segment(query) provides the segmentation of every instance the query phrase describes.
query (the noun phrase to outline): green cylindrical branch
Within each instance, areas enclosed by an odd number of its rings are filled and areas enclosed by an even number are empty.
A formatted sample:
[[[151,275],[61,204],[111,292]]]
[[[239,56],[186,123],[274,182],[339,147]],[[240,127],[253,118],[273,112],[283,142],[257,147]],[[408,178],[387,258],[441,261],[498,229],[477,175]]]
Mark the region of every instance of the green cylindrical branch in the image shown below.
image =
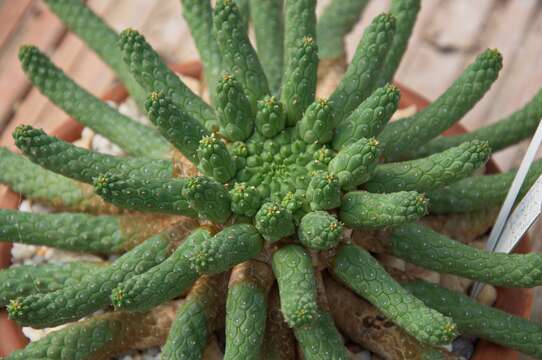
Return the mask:
[[[421,225],[413,224],[407,224],[396,229],[390,239],[389,246],[393,255],[419,266],[442,273],[448,273],[498,286],[509,287],[534,287],[542,284],[542,255],[537,253],[521,254],[492,253],[469,246],[449,238]]]
[[[91,277],[87,277],[79,282],[72,283],[56,291],[44,294],[36,294],[11,300],[7,310],[10,318],[21,324],[37,328],[51,327],[79,319],[96,311],[110,304],[110,293],[117,284],[131,277],[144,272],[162,262],[169,254],[171,245],[166,232],[154,236],[117,259],[113,264],[97,271]]]
[[[354,57],[341,81],[336,89],[330,97],[336,112],[336,119],[339,124],[352,113],[375,89],[377,85],[379,76],[387,53],[392,43],[395,32],[395,18],[388,14],[382,14],[374,18],[374,19],[364,32],[363,36],[357,47]]]
[[[293,216],[289,211],[278,204],[272,202],[268,202],[263,204],[256,214],[255,217],[255,226],[266,241],[274,242],[291,235],[295,233],[295,226]]]
[[[519,110],[493,124],[474,130],[462,135],[439,137],[416,149],[413,149],[411,155],[415,157],[420,157],[429,155],[433,153],[442,151],[446,149],[460,144],[466,141],[477,139],[488,142],[493,152],[497,152],[526,138],[533,135],[539,123],[542,116],[542,90],[538,90],[540,91],[526,104]]]
[[[196,217],[197,213],[189,205],[188,200],[181,195],[183,190],[187,183],[187,179],[143,179],[132,177],[126,177],[118,176],[113,173],[108,173],[97,177],[94,182],[95,192],[106,201],[122,208],[134,211],[174,214]]]
[[[94,194],[91,187],[45,169],[22,156],[14,153],[0,146],[0,182],[9,186],[12,190],[21,194],[27,198],[47,205],[57,209],[94,213],[111,213],[119,210],[105,204],[102,199]]]
[[[217,42],[213,32],[213,21],[212,23],[213,12],[210,0],[203,1],[201,0],[181,0],[182,8],[182,14],[189,27],[197,49],[203,64],[204,76],[209,86],[208,87],[213,102],[216,103],[218,99],[216,91],[216,85],[221,77],[223,69],[222,66],[222,61]]]
[[[286,115],[282,103],[274,96],[267,96],[257,102],[257,110],[255,120],[255,125],[258,132],[266,138],[272,138],[283,130],[286,124]]]
[[[473,140],[425,158],[395,163],[384,164],[377,166],[371,178],[364,186],[368,191],[381,193],[385,192],[408,191],[415,190],[421,192],[433,190],[458,181],[470,175],[477,169],[486,163],[491,153],[488,143],[484,141]]]
[[[379,83],[383,85],[392,81],[401,61],[402,57],[405,52],[415,24],[417,16],[420,10],[421,0],[392,0],[391,2],[390,13],[396,18],[396,34],[394,37],[392,44],[384,61],[380,76]]]
[[[298,230],[298,238],[301,243],[307,247],[318,250],[326,250],[335,247],[341,239],[343,228],[342,224],[334,217],[326,211],[317,211],[309,213],[302,218]]]
[[[167,140],[171,142],[178,150],[194,164],[198,164],[197,151],[199,144],[203,137],[211,134],[203,125],[186,112],[163,93],[157,92],[153,92],[146,101],[145,106],[149,118]]]
[[[187,248],[186,256],[190,262],[190,266],[199,274],[214,274],[226,271],[234,265],[247,260],[258,255],[262,249],[263,243],[261,236],[253,226],[246,224],[236,224],[228,227],[200,245]]]
[[[115,308],[133,311],[144,311],[180,295],[185,290],[189,288],[199,276],[206,274],[210,275],[226,271],[233,266],[249,259],[257,256],[263,247],[263,241],[254,227],[246,224],[238,224],[226,228],[212,237],[206,229],[199,229],[191,233],[168,259],[143,274],[133,277],[119,284],[113,291],[111,296]]]
[[[94,360],[109,359],[137,349],[141,350],[154,346],[159,346],[164,343],[169,331],[177,303],[169,303],[154,309],[146,313],[140,314],[121,312],[110,312],[92,317],[88,319],[70,324],[62,329],[51,332],[40,340],[34,341],[23,349],[14,352],[5,360],[25,360],[29,359],[66,360],[81,359]]]
[[[367,251],[354,245],[346,245],[340,249],[331,268],[336,276],[358,294],[370,302],[391,320],[400,326],[407,332],[422,342],[436,345],[449,343],[457,334],[455,325],[451,319],[426,306],[397,283]]]
[[[92,273],[99,268],[99,264],[90,262],[81,262],[77,261],[64,264],[54,264],[30,265],[12,266],[4,270],[0,270],[0,308],[8,305],[10,300],[15,298],[27,296],[38,293],[45,293],[55,291],[71,283],[78,282],[87,276],[92,276]]]
[[[223,275],[213,277],[205,276],[199,279],[191,290],[185,301],[179,308],[175,319],[173,323],[166,342],[162,350],[161,358],[165,360],[198,360],[203,358],[203,352],[207,343],[210,334],[219,326],[224,310],[224,306],[226,294],[226,281]]]
[[[239,10],[240,20],[242,24],[243,28],[242,28],[246,33],[248,30],[248,25],[250,21],[251,12],[250,9],[250,0],[233,0],[237,6],[238,10]]]
[[[363,191],[353,191],[344,195],[341,206],[339,218],[347,226],[353,228],[374,228],[397,225],[412,222],[426,215],[428,210],[428,200],[424,195],[413,191],[404,191],[386,194],[376,194]]]
[[[478,239],[487,234],[490,229],[494,225],[499,211],[498,207],[486,209],[473,212],[441,215],[432,215],[426,216],[418,222],[424,225],[439,233],[447,236],[455,240],[465,243],[469,243]]]
[[[531,321],[509,314],[497,309],[483,305],[464,295],[438,286],[421,281],[402,283],[404,287],[429,306],[451,317],[457,325],[460,333],[464,335],[480,337],[503,346],[515,349],[537,358],[542,358],[542,326]]]
[[[226,222],[231,215],[231,200],[228,192],[223,185],[210,178],[202,176],[197,176],[188,179],[183,188],[181,194],[184,198],[188,200],[189,206],[198,213],[199,217],[207,219],[213,222],[221,224]]]
[[[260,208],[262,204],[262,198],[260,194],[254,186],[247,185],[246,183],[236,183],[233,188],[229,192],[231,199],[231,209],[234,214],[242,216],[251,217],[255,215]]]
[[[333,319],[329,313],[319,309],[317,319],[310,324],[303,326],[294,329],[296,337],[306,360],[326,360],[331,359],[342,360],[346,360],[350,359],[342,338],[335,326]]]
[[[122,54],[116,45],[119,37],[117,33],[107,24],[82,1],[46,0],[48,6],[62,21],[65,25],[79,37],[106,63],[113,69],[141,110],[145,110],[143,106],[146,96],[145,92],[133,77],[125,63],[122,60]]]
[[[330,312],[339,330],[351,340],[384,359],[399,359],[426,360],[430,359],[447,360],[460,360],[458,357],[442,348],[421,343],[414,338],[384,316],[381,312],[368,302],[351,291],[327,274],[324,278],[327,297],[330,307]]]
[[[275,94],[279,92],[283,73],[284,46],[283,4],[283,0],[269,1],[250,0],[250,13],[254,27],[258,55],[262,64],[264,70],[272,93]]]
[[[203,101],[200,97],[195,94],[183,83],[181,79],[166,66],[152,47],[148,44],[143,36],[133,29],[126,29],[120,34],[120,38],[118,44],[123,54],[123,58],[132,74],[147,93],[156,92],[163,92],[173,103],[202,124],[209,130],[218,129],[218,123],[213,109]]]
[[[248,138],[253,133],[254,125],[253,116],[251,106],[240,83],[230,74],[225,73],[219,81],[216,89],[217,97],[216,106],[218,113],[221,127],[220,132],[227,138],[232,141],[242,141]]]
[[[290,61],[296,56],[298,45],[305,38],[316,39],[316,0],[285,0],[284,7],[284,25],[285,29],[284,48],[284,62],[289,67]],[[285,82],[288,81],[288,76],[285,74]]]
[[[277,280],[279,288],[282,312],[286,321],[290,327],[295,328],[303,327],[312,323],[320,316],[317,298],[317,287],[311,258],[307,252],[299,245],[288,245],[276,251],[273,255],[272,263],[273,271]]]
[[[226,306],[226,347],[224,360],[259,360],[261,348],[264,340],[264,334],[266,326],[267,306],[267,295],[274,280],[271,268],[266,264],[256,261],[249,261],[237,265],[233,270],[229,282],[229,287]]]
[[[204,242],[208,241],[211,237],[209,231],[203,228],[198,228],[191,233],[186,239],[182,239],[183,232],[175,237],[183,243],[164,261],[146,272],[131,278],[119,284],[112,292],[111,296],[112,302],[115,308],[129,311],[147,311],[153,307],[172,299],[178,296],[187,289],[196,281],[200,274],[195,271],[191,266],[187,258],[188,250],[194,247],[201,247]],[[174,234],[176,228],[173,228],[171,233]]]
[[[19,58],[23,69],[32,83],[47,97],[69,115],[84,125],[101,134],[119,146],[130,155],[157,158],[169,158],[171,147],[164,138],[154,130],[122,114],[106,103],[92,95],[78,85],[53,64],[48,57],[33,46],[22,46],[19,52]]]
[[[324,144],[329,142],[333,139],[335,125],[334,110],[333,105],[326,99],[318,99],[308,107],[304,113],[302,118],[298,124],[297,123],[299,137],[309,144],[314,143]]]
[[[285,70],[281,92],[281,101],[285,106],[288,126],[293,126],[302,118],[303,114],[309,105],[314,102],[317,83],[318,49],[313,37],[305,37],[297,41],[296,47],[293,49]],[[293,0],[286,0],[287,3]]]
[[[92,184],[95,178],[105,173],[110,172],[126,177],[149,178],[170,178],[173,173],[173,166],[171,161],[163,160],[155,160],[140,158],[122,158],[95,152],[82,148],[48,135],[42,129],[36,129],[28,125],[20,125],[15,129],[13,136],[16,145],[31,161],[59,174],[81,181]]]
[[[335,208],[341,206],[341,198],[340,185],[338,177],[325,171],[318,171],[313,174],[306,192],[306,197],[310,204],[310,208],[313,210],[326,210]]]
[[[334,158],[330,162],[328,168],[330,173],[338,177],[341,187],[346,190],[354,188],[368,181],[372,176],[378,162],[381,152],[378,141],[374,138],[367,139],[361,138],[340,150]]]
[[[114,216],[94,216],[85,214],[59,213],[54,214],[21,212],[16,210],[0,209],[0,241],[5,241],[36,245],[43,245],[73,251],[80,251],[105,254],[117,253],[123,250],[124,243],[128,241],[122,233],[119,218]]]
[[[99,216],[77,213],[33,213],[4,209],[0,209],[0,242],[4,241],[51,247],[70,251],[87,252],[98,254],[121,254],[132,249],[148,238],[175,224],[177,227],[189,229],[194,227],[197,222],[191,219],[172,216],[137,214],[127,214],[111,216],[103,215]]]
[[[385,155],[390,159],[399,159],[404,156],[410,151],[415,150],[441,133],[463,117],[484,95],[495,81],[502,66],[502,57],[496,49],[488,49],[477,57],[476,59],[448,89],[426,108],[411,116],[397,121],[390,124],[384,129],[379,138],[383,143]]]
[[[459,213],[469,212],[486,209],[501,205],[505,198],[515,176],[516,170],[500,174],[470,177],[447,186],[430,192],[427,194],[430,201],[430,212],[438,214]],[[538,178],[542,172],[542,160],[534,162],[531,167],[521,189],[518,200],[526,193]]]
[[[376,137],[384,128],[398,107],[400,95],[399,89],[396,86],[388,84],[376,90],[366,99],[343,121],[337,126],[333,140],[333,148],[337,151],[341,150],[344,146],[364,138]]]
[[[333,0],[324,10],[318,21],[316,28],[320,59],[328,60],[346,57],[344,38],[353,28],[360,18],[369,0]]]
[[[257,101],[270,93],[268,82],[256,53],[249,40],[246,30],[243,26],[239,10],[233,1],[229,0],[218,0],[215,8],[213,21],[214,25],[215,34],[223,61],[224,66],[239,80],[243,87],[254,113],[256,112],[256,105]]]
[[[198,219],[181,216],[175,216],[159,214],[129,213],[128,214],[119,216],[120,226],[123,236],[126,240],[123,242],[121,250],[125,252],[130,250],[142,243],[152,236],[165,231],[168,237],[176,246],[178,239],[186,237],[191,231],[200,226]]]
[[[233,158],[226,147],[225,142],[216,137],[214,133],[209,136],[205,136],[201,139],[197,150],[198,164],[198,169],[205,175],[209,176],[222,183],[225,183],[233,177],[237,169]]]

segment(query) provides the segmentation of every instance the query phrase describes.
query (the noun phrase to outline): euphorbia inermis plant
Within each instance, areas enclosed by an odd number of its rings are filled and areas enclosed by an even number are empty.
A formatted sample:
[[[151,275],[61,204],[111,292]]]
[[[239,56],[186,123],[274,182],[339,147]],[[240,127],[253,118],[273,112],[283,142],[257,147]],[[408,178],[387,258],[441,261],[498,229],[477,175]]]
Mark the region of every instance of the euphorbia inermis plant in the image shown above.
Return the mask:
[[[290,359],[295,357],[293,335],[306,359],[346,359],[348,352],[332,316],[322,272],[329,273],[413,338],[409,350],[413,358],[453,356],[435,345],[447,344],[460,333],[482,337],[542,358],[542,327],[470,301],[463,295],[396,274],[392,277],[374,257],[350,236],[352,230],[375,230],[383,251],[425,268],[503,286],[530,287],[542,284],[542,255],[492,254],[466,246],[417,222],[428,214],[463,213],[462,225],[467,227],[476,212],[491,210],[502,202],[514,173],[471,177],[476,169],[483,167],[492,152],[530,136],[542,114],[540,94],[512,116],[471,134],[445,138],[438,135],[458,121],[490,88],[503,64],[498,50],[484,50],[435,102],[412,116],[387,124],[399,104],[399,89],[390,83],[405,49],[420,6],[419,0],[392,0],[390,12],[377,16],[366,29],[340,83],[327,99],[316,98],[319,59],[340,64],[344,56],[343,37],[356,22],[367,1],[333,0],[317,22],[314,0],[237,1],[218,0],[213,10],[210,0],[182,0],[182,9],[201,55],[212,106],[194,93],[163,62],[141,34],[129,28],[118,35],[79,0],[45,0],[52,10],[114,69],[154,126],[139,125],[82,89],[33,46],[22,46],[19,60],[32,83],[75,119],[118,144],[130,157],[114,157],[79,148],[29,126],[19,126],[12,135],[25,157],[0,149],[0,180],[19,192],[65,213],[36,214],[5,210],[0,211],[1,240],[43,245],[84,252],[122,255],[110,263],[14,267],[0,273],[0,299],[12,318],[23,325],[42,328],[90,317],[53,333],[13,354],[8,359],[100,359],[137,347],[163,344],[163,359],[200,359],[212,334],[225,328],[225,359]],[[247,19],[251,18],[256,32],[257,51],[248,40]],[[542,163],[535,163],[525,185],[526,189],[542,171]],[[172,325],[166,320],[178,304],[177,315]],[[104,315],[92,316],[99,309],[109,310]]]

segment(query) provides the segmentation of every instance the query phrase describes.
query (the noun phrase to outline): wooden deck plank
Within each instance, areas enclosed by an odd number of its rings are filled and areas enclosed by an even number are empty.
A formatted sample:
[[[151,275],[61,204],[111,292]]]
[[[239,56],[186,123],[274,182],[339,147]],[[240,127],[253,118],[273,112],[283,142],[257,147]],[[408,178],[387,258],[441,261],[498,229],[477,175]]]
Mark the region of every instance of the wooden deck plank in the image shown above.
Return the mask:
[[[53,14],[46,10],[44,5],[35,1],[32,6],[16,31],[12,33],[0,52],[0,129],[3,129],[3,124],[8,121],[16,107],[19,99],[28,91],[30,85],[20,67],[17,55],[18,48],[22,44],[35,44],[45,51],[49,51],[54,48],[65,33],[63,26]],[[10,6],[6,4],[3,6]]]
[[[472,60],[479,51],[477,40],[481,30],[485,25],[488,15],[495,4],[493,0],[480,1],[477,11],[472,11],[472,3],[468,0],[447,1],[441,0],[438,5],[434,5],[432,16],[428,17],[415,33],[417,40],[413,51],[409,51],[405,57],[405,66],[400,69],[397,78],[401,83],[405,84],[431,100],[436,99],[442,92],[446,90]],[[468,26],[463,26],[463,23],[468,23]],[[426,5],[425,1],[422,6]]]
[[[521,43],[517,50],[517,54],[509,70],[504,76],[502,80],[503,86],[503,91],[499,92],[493,101],[487,116],[490,119],[497,119],[508,114],[512,111],[519,108],[523,105],[539,90],[542,85],[542,63],[536,60],[542,51],[542,44],[540,41],[540,34],[542,31],[542,7],[538,7],[531,24],[527,36],[523,38]],[[528,142],[523,143],[500,152],[495,155],[497,161],[503,168],[508,169],[516,166],[522,157]]]
[[[114,73],[90,50],[73,34],[68,34],[52,55],[53,61],[85,89],[98,96],[104,92],[115,79]],[[0,143],[12,147],[13,142],[10,134],[18,124],[25,123],[44,128],[45,131],[50,131],[66,118],[66,114],[55,106],[36,89],[32,89],[22,102],[13,119],[0,137]],[[88,3],[98,14],[105,14],[104,18],[119,30],[131,26],[135,28],[143,28],[143,33],[145,25],[152,21],[150,14],[159,4],[142,0],[131,0],[113,1],[93,0]],[[114,19],[129,19],[128,23],[122,24],[114,23]],[[137,16],[140,12],[150,15],[144,16]]]
[[[0,8],[0,24],[2,24],[2,32],[0,32],[0,48],[2,48],[7,41],[19,27],[20,21],[23,16],[30,8],[33,0],[18,0],[20,1],[10,3],[10,6],[4,6]]]
[[[349,33],[345,39],[345,43],[347,51],[347,56],[349,62],[352,58],[357,46],[362,37],[363,33],[365,29],[371,22],[375,17],[384,12],[387,12],[389,8],[389,0],[382,0],[380,1],[370,1],[364,11],[361,19],[352,30],[350,34]]]
[[[23,123],[43,128],[48,131],[57,126],[59,122],[67,117],[61,110],[57,108],[44,96],[35,88],[32,88],[28,95],[23,99],[12,120],[6,127],[0,138],[0,142],[6,146],[13,147],[13,141],[11,134],[17,125]],[[71,71],[71,67],[77,63],[94,55],[87,51],[83,43],[74,34],[67,34],[63,40],[51,55],[53,62],[71,76],[78,83],[92,92],[92,84],[87,85],[83,82]],[[88,3],[99,13],[104,13],[109,4],[101,0],[93,0]],[[102,78],[95,75],[101,69],[93,68],[87,68],[87,73],[92,73],[92,82],[98,82]],[[47,9],[43,11],[50,12]]]
[[[502,110],[498,116],[491,118],[489,115],[494,105],[496,99],[500,93],[511,95],[508,84],[515,81],[512,66],[518,53],[518,49],[522,46],[522,40],[527,36],[531,25],[537,15],[539,15],[540,2],[537,0],[526,0],[522,1],[515,1],[499,2],[492,12],[486,27],[483,30],[480,41],[481,45],[485,47],[496,48],[500,51],[503,56],[503,68],[497,81],[490,90],[471,112],[469,112],[461,122],[469,129],[480,127],[494,122],[503,116],[501,112],[513,112],[515,109],[506,103],[507,107]],[[527,59],[523,59],[526,65],[529,66]]]

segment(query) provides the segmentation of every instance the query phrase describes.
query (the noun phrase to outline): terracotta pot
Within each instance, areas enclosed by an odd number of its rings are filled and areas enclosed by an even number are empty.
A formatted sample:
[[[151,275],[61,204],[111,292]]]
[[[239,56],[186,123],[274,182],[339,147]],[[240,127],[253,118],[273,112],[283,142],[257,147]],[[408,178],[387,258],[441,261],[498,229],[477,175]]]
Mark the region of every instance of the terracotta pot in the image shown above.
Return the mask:
[[[533,292],[529,289],[511,289],[497,288],[498,295],[495,307],[512,314],[526,318],[530,316],[533,299]],[[0,315],[0,356],[5,356],[14,350],[25,346],[28,342],[17,325],[7,319],[4,311]],[[477,344],[473,360],[492,360],[496,359],[507,360],[515,360],[519,357],[517,352],[485,341],[481,341]],[[72,119],[68,119],[51,133],[66,141],[75,141],[80,137],[83,126]],[[400,85],[401,93],[400,107],[404,108],[414,104],[419,109],[426,107],[429,103],[426,99],[405,87]],[[202,65],[198,62],[171,65],[172,69],[181,74],[199,79],[201,75]],[[116,85],[101,98],[101,99],[119,102],[125,99],[128,95],[125,89],[120,85]],[[20,196],[8,190],[0,199],[0,208],[17,208]],[[0,269],[9,266],[11,245],[6,243],[0,243]],[[524,237],[514,252],[527,253],[531,251],[529,239]],[[449,135],[460,134],[466,132],[465,128],[457,124],[443,134]],[[492,174],[500,171],[494,162],[490,160],[487,166],[487,172]]]

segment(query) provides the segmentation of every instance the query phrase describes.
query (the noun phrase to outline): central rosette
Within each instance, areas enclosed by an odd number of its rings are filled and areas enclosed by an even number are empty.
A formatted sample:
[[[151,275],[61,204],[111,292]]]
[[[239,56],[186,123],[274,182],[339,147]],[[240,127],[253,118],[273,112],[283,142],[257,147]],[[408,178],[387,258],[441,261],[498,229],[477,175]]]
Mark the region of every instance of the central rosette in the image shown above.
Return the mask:
[[[303,196],[311,179],[311,174],[319,170],[326,171],[334,153],[322,144],[317,143],[307,144],[297,135],[297,128],[293,127],[285,129],[273,138],[266,138],[257,132],[244,143],[235,143],[232,150],[240,169],[235,176],[235,180],[255,187],[263,198],[275,201],[281,201],[288,193]]]

